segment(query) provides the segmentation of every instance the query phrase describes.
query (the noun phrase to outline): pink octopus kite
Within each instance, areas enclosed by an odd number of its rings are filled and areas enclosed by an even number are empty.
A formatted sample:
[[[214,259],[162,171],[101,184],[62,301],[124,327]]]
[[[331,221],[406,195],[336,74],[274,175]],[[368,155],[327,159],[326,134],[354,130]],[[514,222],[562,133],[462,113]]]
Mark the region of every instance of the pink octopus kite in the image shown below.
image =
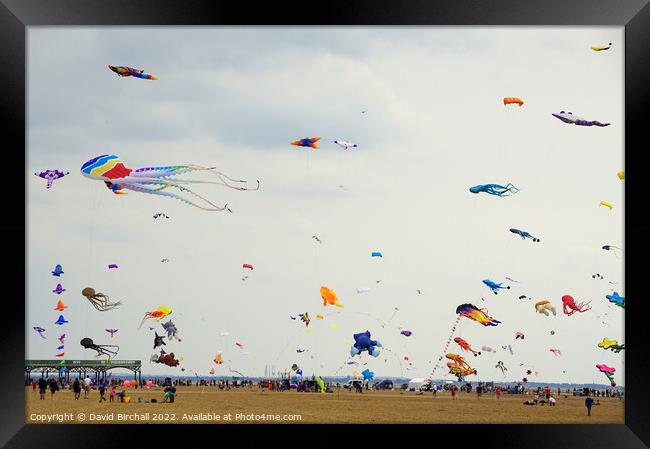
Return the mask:
[[[578,312],[585,312],[591,309],[589,305],[591,301],[585,303],[585,302],[576,303],[573,297],[569,295],[564,295],[562,298],[563,306],[563,310],[564,314],[570,316],[577,311]]]

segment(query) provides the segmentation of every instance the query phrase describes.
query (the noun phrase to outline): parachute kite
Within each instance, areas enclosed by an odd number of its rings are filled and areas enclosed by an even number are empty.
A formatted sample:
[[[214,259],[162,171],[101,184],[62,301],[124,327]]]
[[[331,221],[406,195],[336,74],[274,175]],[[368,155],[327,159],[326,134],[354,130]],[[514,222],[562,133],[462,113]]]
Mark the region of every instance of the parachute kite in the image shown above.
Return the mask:
[[[161,306],[154,311],[146,312],[138,328],[139,330],[147,319],[155,319],[158,323],[159,321],[172,313],[172,309],[166,306]]]
[[[213,360],[215,364],[219,365],[223,364],[223,358],[222,351],[218,351],[216,354],[214,359]]]
[[[511,232],[520,236],[525,240],[527,238],[531,239],[534,242],[540,242],[540,239],[537,238],[528,233],[529,232],[519,230],[511,227],[510,232]]]
[[[108,65],[109,69],[121,77],[130,77],[130,76],[142,79],[157,80],[157,78],[151,75],[145,74],[143,70],[134,69],[130,67],[124,66],[116,66]]]
[[[57,284],[56,288],[51,292],[53,292],[57,294],[61,294],[63,292],[67,290],[65,289],[63,289],[61,284]]]
[[[332,290],[325,286],[321,286],[320,291],[321,296],[323,300],[323,306],[327,306],[327,304],[333,305],[342,309],[343,305],[339,303],[336,293]]]
[[[408,337],[412,335],[412,332],[408,330],[402,330],[400,333],[400,334],[405,336]]]
[[[594,51],[603,51],[607,50],[611,48],[612,43],[609,43],[608,46],[591,46],[591,49]]]
[[[42,172],[38,173],[34,173],[35,175],[47,180],[46,188],[49,189],[51,188],[54,180],[59,179],[69,174],[69,172],[64,173],[56,169],[54,170],[46,170]]]
[[[463,339],[459,337],[455,337],[454,340],[464,351],[470,352],[476,357],[477,355],[481,355],[481,352],[476,351],[472,349],[469,343]]]
[[[108,267],[108,269],[117,269],[119,268],[117,264],[109,264]]]
[[[488,279],[486,279],[482,281],[490,290],[494,292],[495,296],[499,292],[496,290],[503,289],[510,289],[510,286],[502,286],[502,283],[498,283],[498,284]]]
[[[524,103],[521,99],[514,97],[505,97],[503,100],[504,105],[514,104],[518,104],[520,108]]]
[[[591,307],[588,307],[591,301],[585,303],[585,302],[576,303],[573,297],[569,295],[565,295],[562,297],[563,307],[563,313],[569,316],[576,312],[585,312],[591,309]]]
[[[597,346],[606,350],[609,349],[613,351],[615,353],[619,353],[620,351],[625,349],[625,344],[619,345],[617,340],[609,340],[609,339],[605,337]]]
[[[525,335],[524,334],[520,332],[516,332],[515,339],[520,339],[521,337],[522,341],[525,337]]]
[[[621,297],[618,292],[615,292],[611,295],[606,295],[606,297],[609,301],[609,302],[613,303],[622,308],[625,309],[625,297]]]
[[[59,263],[55,267],[54,271],[52,271],[52,275],[58,277],[60,277],[61,274],[64,274],[62,267]]]
[[[469,304],[462,304],[457,307],[456,312],[458,314],[466,317],[478,322],[484,326],[496,326],[501,323],[501,322],[487,315],[487,309],[478,309],[475,305],[467,303]]]
[[[88,299],[95,308],[100,311],[107,311],[119,307],[121,304],[121,302],[111,303],[109,296],[102,293],[96,292],[93,288],[87,287],[82,290],[81,294]]]
[[[70,321],[66,321],[62,314],[61,314],[57,320],[54,324],[61,325],[62,325],[69,322]]]
[[[597,363],[596,368],[607,377],[610,382],[612,387],[616,387],[616,383],[614,380],[614,374],[616,370],[616,369],[608,366],[604,364],[598,364]]]
[[[319,146],[315,143],[320,140],[320,137],[314,137],[312,138],[305,138],[295,141],[291,142],[291,145],[299,146],[304,147],[310,147],[318,150]]]
[[[339,140],[335,140],[334,143],[338,145],[344,149],[344,150],[348,150],[352,148],[356,148],[357,146],[358,145],[350,142]]]
[[[177,199],[201,209],[211,211],[222,211],[227,209],[227,204],[221,208],[183,185],[198,183],[220,185],[239,191],[252,190],[259,190],[259,180],[255,189],[238,186],[230,183],[245,183],[245,180],[235,180],[220,172],[216,171],[216,167],[207,167],[196,165],[179,165],[155,167],[148,167],[133,169],[127,168],[119,157],[115,155],[101,155],[90,160],[81,167],[82,175],[91,179],[104,181],[106,187],[116,194],[126,194],[125,189],[143,193],[165,196]],[[169,178],[194,171],[207,171],[215,175],[220,181],[199,181],[180,179],[170,180]],[[168,188],[175,188],[203,201],[207,206],[201,206],[180,195],[167,191]]]
[[[97,351],[97,356],[106,355],[110,357],[115,355],[119,352],[119,347],[115,345],[98,345],[94,343],[92,339],[86,337],[81,340],[80,343],[85,349],[91,349]]]
[[[58,300],[56,308],[54,310],[60,311],[64,311],[67,307],[62,301],[63,300]]]
[[[381,351],[377,348],[382,347],[380,342],[375,340],[371,340],[371,334],[368,330],[364,332],[355,334],[353,336],[355,342],[350,351],[351,356],[357,355],[366,350],[370,356],[378,357]]]
[[[380,252],[372,252],[371,255],[371,257],[383,257],[382,253]]]
[[[602,127],[609,126],[611,123],[603,123],[596,121],[591,121],[583,119],[579,117],[575,116],[570,112],[561,111],[560,113],[552,113],[552,115],[565,123],[570,124],[574,124],[580,126],[595,126]]]
[[[543,300],[541,301],[540,301],[535,304],[535,308],[536,312],[541,313],[547,316],[549,316],[548,310],[552,312],[555,317],[556,313],[556,310],[554,306],[547,300]]]
[[[482,192],[502,197],[505,196],[509,196],[512,194],[516,193],[520,190],[510,183],[509,182],[506,186],[502,186],[498,184],[477,185],[469,188],[470,193],[478,194]]]
[[[47,331],[43,328],[38,326],[33,327],[33,329],[44,339],[46,339],[45,335],[44,337],[44,332]]]
[[[253,266],[250,264],[243,264],[242,268],[247,268],[251,270],[253,270]]]

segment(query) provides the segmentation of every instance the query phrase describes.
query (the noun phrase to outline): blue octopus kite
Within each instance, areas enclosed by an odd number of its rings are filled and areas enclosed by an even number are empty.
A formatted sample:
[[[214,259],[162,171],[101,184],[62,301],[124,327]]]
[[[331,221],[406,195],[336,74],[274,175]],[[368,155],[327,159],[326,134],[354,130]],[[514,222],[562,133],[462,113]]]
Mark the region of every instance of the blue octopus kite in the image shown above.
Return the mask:
[[[477,185],[472,187],[468,190],[472,193],[477,194],[482,192],[487,193],[492,195],[503,196],[508,196],[511,194],[518,193],[519,189],[509,182],[506,186],[503,186],[496,184]]]
[[[370,355],[374,357],[378,357],[381,351],[377,348],[382,346],[380,342],[375,340],[370,339],[371,335],[369,331],[365,331],[365,332],[354,334],[353,337],[355,341],[354,345],[351,348],[351,356],[357,355],[366,350]]]
[[[488,279],[486,279],[482,281],[489,289],[493,291],[495,295],[498,294],[497,290],[502,289],[510,289],[510,286],[503,286],[503,283],[498,283],[498,284]]]

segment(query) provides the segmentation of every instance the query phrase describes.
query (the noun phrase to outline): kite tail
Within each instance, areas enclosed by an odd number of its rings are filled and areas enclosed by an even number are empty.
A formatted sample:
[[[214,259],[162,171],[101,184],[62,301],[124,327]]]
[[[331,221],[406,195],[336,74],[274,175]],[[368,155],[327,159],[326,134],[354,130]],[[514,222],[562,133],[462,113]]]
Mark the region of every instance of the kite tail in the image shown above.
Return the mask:
[[[146,74],[142,73],[139,74],[133,73],[132,76],[143,79],[153,80],[157,80],[158,78],[151,75]]]
[[[337,307],[341,308],[345,307],[343,305],[339,303],[337,303],[333,304]]]
[[[146,312],[143,318],[143,319],[138,327],[138,331],[140,329],[146,320],[149,316],[148,312],[147,314]]]

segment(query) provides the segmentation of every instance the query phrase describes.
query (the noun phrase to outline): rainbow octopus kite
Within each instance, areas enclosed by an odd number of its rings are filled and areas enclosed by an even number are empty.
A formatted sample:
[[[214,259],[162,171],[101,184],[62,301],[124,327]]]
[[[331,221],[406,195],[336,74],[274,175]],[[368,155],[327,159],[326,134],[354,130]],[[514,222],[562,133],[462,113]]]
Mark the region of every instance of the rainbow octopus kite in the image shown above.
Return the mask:
[[[509,182],[506,186],[502,186],[498,184],[477,185],[469,188],[469,191],[472,193],[477,194],[482,192],[498,196],[510,196],[510,194],[516,193],[520,190],[510,183]]]
[[[562,297],[563,307],[563,313],[569,316],[576,312],[585,312],[591,309],[591,307],[588,307],[591,301],[585,303],[585,302],[576,303],[573,297],[569,295],[565,295]]]
[[[42,172],[38,173],[34,173],[35,175],[47,180],[46,188],[49,189],[51,188],[54,180],[59,179],[69,174],[69,172],[64,173],[56,169],[54,170],[46,170]]]
[[[147,312],[145,313],[143,318],[138,328],[139,330],[147,319],[155,319],[158,323],[159,321],[172,313],[172,309],[168,307],[164,306],[160,306],[160,307],[153,311]]]
[[[487,315],[487,309],[478,309],[475,305],[467,303],[469,304],[462,304],[457,307],[456,313],[462,316],[464,316],[480,323],[484,326],[496,326],[501,323],[501,322]]]
[[[607,366],[608,365],[602,364],[598,364],[597,363],[596,368],[606,376],[610,382],[612,387],[616,387],[616,383],[614,380],[614,374],[616,370],[615,368]]]
[[[617,340],[609,340],[608,338],[604,337],[603,339],[597,346],[606,350],[609,349],[613,351],[615,353],[619,353],[620,351],[625,349],[625,344],[619,345]]]
[[[603,123],[596,121],[591,121],[583,119],[579,117],[575,116],[570,112],[561,111],[560,113],[552,113],[552,115],[565,123],[570,124],[574,124],[580,126],[595,126],[602,127],[609,126],[611,123]]]
[[[144,70],[140,70],[125,66],[116,66],[108,65],[109,69],[121,77],[128,77],[130,76],[143,79],[154,80],[159,79],[151,75],[144,74]]]
[[[221,211],[228,209],[227,204],[221,208],[183,185],[188,184],[212,184],[225,186],[232,189],[242,191],[252,191],[259,190],[259,180],[255,189],[237,186],[229,183],[245,183],[245,180],[235,180],[220,172],[216,171],[216,167],[207,167],[196,165],[179,165],[155,167],[148,167],[133,169],[126,167],[121,159],[115,155],[101,155],[90,160],[81,167],[81,174],[91,179],[104,181],[105,185],[116,194],[126,194],[125,189],[143,193],[165,196],[177,199],[201,209],[211,211]],[[219,181],[199,181],[179,179],[170,180],[172,177],[194,171],[208,171],[218,177]],[[197,204],[182,196],[165,190],[169,188],[176,188],[205,202],[209,207]]]

